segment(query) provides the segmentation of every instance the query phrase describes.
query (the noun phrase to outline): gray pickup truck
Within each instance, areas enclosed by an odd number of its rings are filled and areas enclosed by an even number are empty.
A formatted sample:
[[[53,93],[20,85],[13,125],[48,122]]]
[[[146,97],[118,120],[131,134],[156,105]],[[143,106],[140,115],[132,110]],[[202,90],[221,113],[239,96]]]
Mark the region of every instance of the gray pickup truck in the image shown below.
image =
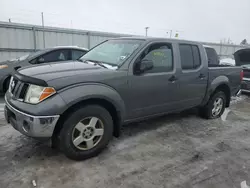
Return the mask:
[[[63,64],[59,63],[27,67],[18,70],[13,73],[8,91],[5,96],[6,105],[5,112],[6,119],[15,129],[28,136],[43,139],[50,139],[59,146],[66,156],[75,160],[81,160],[95,156],[105,148],[113,136],[119,136],[121,125],[169,113],[181,111],[194,107],[198,107],[202,116],[209,119],[220,117],[226,107],[230,106],[230,98],[239,91],[241,80],[241,67],[209,67],[207,55],[204,47],[200,43],[187,41],[151,38],[119,38],[105,41],[92,49],[77,61],[69,61]]]

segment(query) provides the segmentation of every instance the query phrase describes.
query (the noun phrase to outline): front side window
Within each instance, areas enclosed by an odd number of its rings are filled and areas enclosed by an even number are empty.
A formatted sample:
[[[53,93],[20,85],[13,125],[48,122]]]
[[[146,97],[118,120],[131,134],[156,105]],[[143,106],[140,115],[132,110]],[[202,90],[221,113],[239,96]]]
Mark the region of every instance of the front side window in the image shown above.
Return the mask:
[[[152,69],[147,71],[147,73],[170,72],[169,71],[173,70],[173,62],[172,49],[172,45],[167,43],[157,43],[152,45],[144,51],[137,61],[139,62],[145,60],[149,60],[153,62],[153,67]]]
[[[109,64],[114,66],[118,66],[122,64],[126,59],[130,57],[133,52],[143,43],[143,40],[135,40],[129,39],[131,40],[125,39],[117,39],[113,40],[109,40],[95,47],[82,57],[79,59],[83,61],[87,60],[92,61],[96,61]]]
[[[184,44],[180,44],[179,47],[180,50],[181,64],[183,70],[197,69],[201,65],[201,61],[200,54],[198,46],[194,45]]]

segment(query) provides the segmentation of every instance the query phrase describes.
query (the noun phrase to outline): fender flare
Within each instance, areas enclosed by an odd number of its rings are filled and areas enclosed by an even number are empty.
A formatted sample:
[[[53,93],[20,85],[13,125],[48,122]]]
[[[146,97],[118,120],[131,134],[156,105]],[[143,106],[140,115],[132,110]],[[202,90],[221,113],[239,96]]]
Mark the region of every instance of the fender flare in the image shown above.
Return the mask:
[[[206,105],[209,100],[211,96],[215,91],[218,87],[223,86],[225,86],[229,88],[229,92],[230,92],[229,81],[228,77],[222,75],[217,77],[210,83],[210,85],[208,87],[206,96],[205,97],[202,103],[202,106]],[[228,95],[230,99],[231,93],[228,94]]]
[[[122,98],[116,90],[109,86],[104,84],[98,83],[90,83],[86,84],[79,84],[68,87],[58,91],[58,93],[65,102],[66,104],[66,108],[62,110],[65,111],[72,106],[80,102],[91,99],[101,99],[105,100],[113,105],[118,113],[120,114],[121,120],[122,121],[125,116],[125,112],[126,112],[125,108],[125,104]]]

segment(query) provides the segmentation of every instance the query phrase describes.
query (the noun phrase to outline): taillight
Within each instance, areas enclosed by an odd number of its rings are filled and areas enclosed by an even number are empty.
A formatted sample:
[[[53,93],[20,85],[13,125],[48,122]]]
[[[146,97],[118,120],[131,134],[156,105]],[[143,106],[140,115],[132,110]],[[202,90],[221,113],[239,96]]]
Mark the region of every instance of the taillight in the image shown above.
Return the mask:
[[[242,82],[244,75],[243,69],[240,73],[240,79]]]

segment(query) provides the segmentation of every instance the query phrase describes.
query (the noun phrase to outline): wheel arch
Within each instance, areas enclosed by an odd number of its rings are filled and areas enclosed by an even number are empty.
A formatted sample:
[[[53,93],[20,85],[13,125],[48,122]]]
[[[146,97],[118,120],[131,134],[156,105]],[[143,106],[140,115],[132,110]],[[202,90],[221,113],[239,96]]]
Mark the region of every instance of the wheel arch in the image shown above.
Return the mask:
[[[65,120],[74,112],[78,109],[87,105],[99,105],[107,110],[110,114],[113,120],[114,124],[114,130],[113,134],[115,137],[119,137],[120,133],[120,128],[123,120],[122,119],[122,113],[117,107],[117,106],[110,101],[106,99],[102,98],[90,98],[82,100],[76,102],[72,104],[61,114],[59,119],[56,125],[53,133],[53,137],[57,135],[59,133],[63,126],[62,126]]]
[[[226,107],[229,107],[230,103],[231,96],[231,92],[229,84],[229,80],[227,76],[221,75],[212,80],[208,87],[206,96],[205,97],[201,105],[201,106],[205,106],[209,101],[214,94],[219,91],[221,91],[225,93],[226,97]]]
[[[212,93],[214,94],[220,91],[221,91],[225,94],[226,98],[226,107],[229,107],[230,103],[231,95],[230,87],[226,84],[225,83],[221,84],[214,89],[216,90]]]

